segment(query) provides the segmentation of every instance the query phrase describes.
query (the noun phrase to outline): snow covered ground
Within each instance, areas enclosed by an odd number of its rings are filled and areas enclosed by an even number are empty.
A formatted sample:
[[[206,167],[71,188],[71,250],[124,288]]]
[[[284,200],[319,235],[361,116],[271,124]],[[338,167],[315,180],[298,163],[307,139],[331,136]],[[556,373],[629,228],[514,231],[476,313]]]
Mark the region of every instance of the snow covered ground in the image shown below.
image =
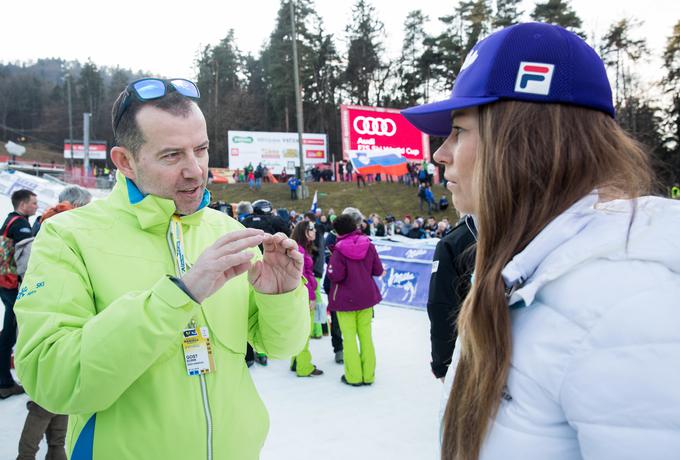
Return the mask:
[[[342,459],[369,460],[407,460],[435,459],[437,450],[438,414],[442,384],[433,377],[429,369],[429,322],[425,311],[377,306],[374,324],[374,339],[377,356],[376,382],[372,386],[350,387],[339,382],[344,366],[334,363],[330,337],[310,341],[314,364],[325,372],[323,376],[311,378],[298,378],[289,370],[289,362],[275,361],[264,367],[255,364],[251,369],[254,380],[270,414],[271,424],[269,435],[261,455],[261,460],[338,460]],[[14,396],[0,402],[0,460],[16,459],[16,448],[26,413],[27,396]],[[37,458],[45,457],[42,449]]]

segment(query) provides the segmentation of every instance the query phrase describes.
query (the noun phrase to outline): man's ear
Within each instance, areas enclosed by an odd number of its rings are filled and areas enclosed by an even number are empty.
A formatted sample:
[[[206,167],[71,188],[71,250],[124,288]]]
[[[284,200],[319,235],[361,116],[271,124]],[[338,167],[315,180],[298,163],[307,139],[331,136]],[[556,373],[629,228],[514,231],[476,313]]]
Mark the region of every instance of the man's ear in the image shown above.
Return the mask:
[[[134,181],[136,179],[135,168],[134,170],[135,162],[134,157],[128,149],[118,146],[112,148],[110,153],[112,161],[118,170],[126,177]]]

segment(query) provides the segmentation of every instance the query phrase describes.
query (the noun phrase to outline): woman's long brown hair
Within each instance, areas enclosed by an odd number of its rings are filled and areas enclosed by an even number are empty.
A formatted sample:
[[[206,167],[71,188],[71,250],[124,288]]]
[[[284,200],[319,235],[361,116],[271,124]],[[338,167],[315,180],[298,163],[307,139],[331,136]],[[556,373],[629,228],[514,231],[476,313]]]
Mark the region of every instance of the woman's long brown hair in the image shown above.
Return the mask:
[[[502,101],[479,108],[479,141],[473,181],[477,191],[475,198],[479,234],[473,284],[459,315],[458,328],[461,341],[461,353],[443,421],[442,460],[477,460],[491,421],[498,410],[510,363],[512,342],[509,310],[501,271],[514,255],[522,251],[549,222],[595,188],[613,198],[635,198],[647,193],[651,186],[652,174],[646,153],[606,114],[585,108],[555,104],[539,104],[515,101]]]

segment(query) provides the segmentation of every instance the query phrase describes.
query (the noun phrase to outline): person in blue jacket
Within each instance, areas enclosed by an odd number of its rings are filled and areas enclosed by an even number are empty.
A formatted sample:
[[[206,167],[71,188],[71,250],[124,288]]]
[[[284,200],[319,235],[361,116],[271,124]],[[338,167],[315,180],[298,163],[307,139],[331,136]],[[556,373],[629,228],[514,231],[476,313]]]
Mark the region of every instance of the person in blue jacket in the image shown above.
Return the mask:
[[[293,176],[290,177],[287,182],[291,193],[291,200],[297,200],[298,198],[297,194],[297,190],[299,186],[301,183],[299,179]]]

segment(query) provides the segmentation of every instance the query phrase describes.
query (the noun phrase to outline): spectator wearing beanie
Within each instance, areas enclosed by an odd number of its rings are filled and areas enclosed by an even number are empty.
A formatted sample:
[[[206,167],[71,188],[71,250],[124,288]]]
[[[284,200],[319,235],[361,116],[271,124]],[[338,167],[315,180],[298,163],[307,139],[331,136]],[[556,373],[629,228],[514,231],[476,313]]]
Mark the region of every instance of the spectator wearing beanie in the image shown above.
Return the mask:
[[[369,385],[374,382],[376,361],[371,329],[373,314],[373,307],[383,299],[372,276],[382,276],[383,268],[378,253],[368,237],[362,234],[354,217],[348,214],[342,214],[332,223],[339,237],[332,253],[327,273],[331,283],[331,293],[329,297],[329,310],[336,311],[343,338],[345,375],[340,378],[342,382],[352,386]],[[357,346],[357,336],[359,341],[359,346]]]

